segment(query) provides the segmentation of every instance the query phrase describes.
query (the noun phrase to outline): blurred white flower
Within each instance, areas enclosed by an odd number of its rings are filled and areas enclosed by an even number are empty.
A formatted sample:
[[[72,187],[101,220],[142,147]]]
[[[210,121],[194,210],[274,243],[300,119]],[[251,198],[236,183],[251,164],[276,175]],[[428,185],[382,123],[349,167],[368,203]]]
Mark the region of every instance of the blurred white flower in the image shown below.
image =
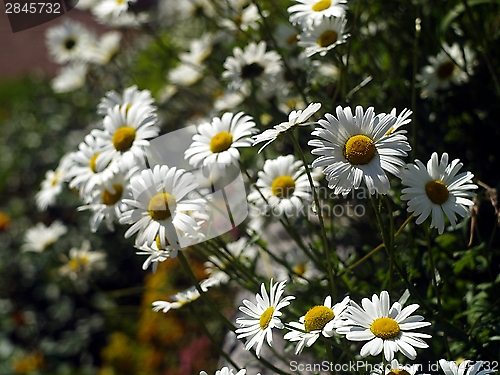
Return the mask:
[[[88,68],[87,64],[82,62],[74,62],[69,65],[65,66],[61,69],[56,77],[52,80],[51,85],[54,92],[59,93],[65,93],[69,92],[74,91],[84,86],[87,72]]]
[[[62,224],[61,222],[56,220],[48,228],[42,223],[37,223],[37,225],[27,230],[25,234],[23,246],[22,244],[21,248],[22,251],[26,251],[41,252],[51,245],[55,243],[59,238],[67,232],[67,227]]]
[[[82,279],[86,279],[91,271],[96,270],[103,270],[106,266],[106,253],[101,251],[91,251],[91,246],[89,240],[84,240],[82,243],[81,248],[72,248],[69,252],[69,258],[66,259],[66,264],[65,264],[59,268],[59,273],[64,276],[66,276],[73,280]]]

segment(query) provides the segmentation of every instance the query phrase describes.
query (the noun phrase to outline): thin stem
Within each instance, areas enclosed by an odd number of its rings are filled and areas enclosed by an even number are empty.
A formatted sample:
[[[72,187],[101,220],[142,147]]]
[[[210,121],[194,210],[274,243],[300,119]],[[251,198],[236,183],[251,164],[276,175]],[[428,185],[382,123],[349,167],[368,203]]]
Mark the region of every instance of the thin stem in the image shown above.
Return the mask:
[[[332,346],[331,347],[330,343],[325,343],[325,346],[327,358],[331,365],[330,368],[330,374],[332,374],[332,375],[336,373],[334,369],[335,369],[335,360],[333,355]]]
[[[429,256],[432,274],[433,287],[435,295],[437,300],[438,308],[439,315],[443,317],[442,304],[439,290],[437,282],[435,262],[434,263],[434,258],[432,250],[429,226],[425,225],[426,240],[429,253]],[[444,335],[443,337],[446,349],[449,356],[451,359],[451,354],[448,342],[448,339],[446,330],[443,330]]]
[[[413,68],[412,72],[411,93],[411,103],[413,114],[413,119],[411,129],[411,143],[413,146],[411,152],[411,160],[415,159],[416,148],[417,142],[417,124],[416,120],[417,102],[416,78],[418,70],[418,52],[420,34],[421,30],[420,8],[417,2],[416,9],[415,30],[415,34],[413,46]]]
[[[334,281],[334,276],[331,257],[330,251],[326,234],[326,230],[323,219],[322,210],[316,188],[311,175],[307,161],[301,147],[293,133],[289,131],[288,135],[289,134],[299,155],[302,160],[309,182],[313,196],[314,202],[316,204],[318,217],[320,224],[323,246],[327,261],[327,268],[332,294],[332,298],[337,299],[337,295],[335,286]]]

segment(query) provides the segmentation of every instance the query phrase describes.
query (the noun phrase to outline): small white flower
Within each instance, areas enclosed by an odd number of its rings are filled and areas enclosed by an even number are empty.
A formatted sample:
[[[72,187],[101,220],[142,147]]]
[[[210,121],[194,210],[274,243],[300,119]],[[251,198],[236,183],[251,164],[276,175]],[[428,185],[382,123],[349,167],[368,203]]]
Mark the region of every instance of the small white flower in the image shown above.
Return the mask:
[[[422,97],[434,96],[438,90],[448,89],[452,84],[457,85],[461,85],[469,81],[469,76],[473,74],[473,66],[475,63],[475,54],[467,45],[462,48],[455,42],[452,46],[442,45],[443,50],[439,52],[437,56],[432,56],[428,58],[430,65],[423,67],[419,75],[417,75],[417,79],[423,83]]]
[[[321,334],[326,337],[332,337],[335,332],[335,329],[341,326],[343,321],[343,313],[350,301],[349,297],[345,297],[342,301],[332,306],[331,297],[327,296],[324,301],[324,305],[318,305],[313,307],[303,316],[299,320],[299,322],[293,322],[288,325],[298,330],[292,330],[285,335],[284,339],[289,340],[293,342],[298,341],[294,354],[300,354],[304,348],[312,346],[317,340]]]
[[[279,310],[289,305],[291,300],[295,299],[294,295],[282,298],[285,286],[285,281],[274,284],[271,278],[269,295],[263,282],[261,285],[261,295],[256,294],[256,299],[257,305],[245,299],[242,302],[244,306],[240,306],[239,310],[247,316],[236,319],[236,323],[241,327],[235,331],[238,339],[243,338],[247,339],[244,349],[249,350],[256,345],[256,354],[260,359],[260,353],[265,339],[270,347],[273,343],[272,332],[272,328],[283,329],[284,326],[279,317],[283,314]]]
[[[66,19],[63,23],[48,29],[46,33],[46,41],[49,52],[52,56],[55,62],[62,64],[67,62],[76,61],[82,61],[86,59],[85,55],[92,41],[92,36],[87,28],[81,23],[68,19]]]
[[[121,95],[115,91],[110,91],[106,93],[105,97],[102,98],[97,110],[97,114],[105,115],[117,105],[131,109],[133,106],[148,107],[151,112],[157,109],[153,105],[154,101],[149,90],[138,90],[138,86],[134,85],[125,89]]]
[[[404,365],[399,363],[397,359],[393,359],[390,363],[390,365],[380,366],[374,366],[373,371],[371,371],[371,375],[415,375],[421,369],[421,365],[416,364],[412,365]]]
[[[229,367],[224,367],[219,370],[216,371],[215,375],[245,375],[246,373],[246,369],[242,369],[240,370],[235,374],[234,374],[232,369],[227,368]],[[198,374],[201,375],[208,375],[208,373],[204,371],[202,371]],[[256,374],[259,375],[260,375],[260,373]]]
[[[106,265],[105,261],[106,253],[99,251],[91,251],[91,246],[89,240],[84,240],[82,243],[81,248],[72,248],[69,252],[69,258],[67,259],[67,263],[59,268],[59,272],[61,275],[70,277],[72,280],[76,280],[80,278],[86,278],[91,271],[104,269]]]
[[[101,65],[105,65],[109,63],[115,55],[119,52],[120,49],[121,33],[112,31],[104,34],[100,38],[93,46],[88,53],[90,62],[92,62]]]
[[[305,29],[298,37],[298,45],[305,48],[305,53],[307,57],[309,57],[317,53],[323,56],[329,51],[337,46],[337,45],[345,43],[349,35],[344,32],[347,21],[343,16],[339,18],[333,17],[324,18],[317,23],[310,29]]]
[[[305,110],[294,110],[289,113],[289,117],[288,121],[275,125],[272,129],[268,129],[264,131],[264,132],[253,137],[253,142],[252,147],[259,143],[267,141],[258,151],[260,153],[262,150],[264,148],[275,140],[281,135],[294,128],[298,126],[306,126],[311,124],[315,124],[317,122],[308,122],[311,116],[317,112],[321,107],[321,103],[310,103]]]
[[[390,307],[390,298],[387,291],[382,291],[380,297],[374,294],[371,301],[367,297],[362,300],[362,307],[351,300],[346,312],[344,325],[336,330],[338,334],[345,334],[348,340],[357,341],[368,341],[361,349],[360,353],[362,357],[379,355],[383,350],[386,361],[390,361],[394,358],[394,354],[399,351],[408,358],[415,359],[417,354],[414,348],[429,348],[422,338],[431,338],[430,335],[412,331],[429,325],[429,322],[423,322],[424,317],[417,315],[410,316],[420,305],[413,304],[403,308],[400,302],[395,302]]]
[[[24,243],[21,247],[21,251],[27,251],[42,252],[48,247],[53,244],[63,235],[67,232],[67,227],[58,221],[54,221],[48,228],[43,223],[39,223],[34,227],[31,228],[26,231],[24,239]]]
[[[72,153],[68,153],[61,158],[58,166],[55,171],[50,170],[46,172],[45,177],[41,184],[41,189],[35,196],[36,205],[39,211],[45,211],[49,206],[53,206],[56,202],[56,199],[62,191],[63,187],[63,183],[68,179],[68,172],[72,166]]]
[[[153,311],[157,312],[161,311],[166,314],[170,309],[178,309],[185,305],[185,304],[190,303],[196,300],[201,296],[197,289],[194,286],[189,288],[170,297],[170,298],[174,300],[173,302],[163,301],[155,301],[152,303],[153,307]]]
[[[65,93],[69,92],[74,91],[84,86],[87,72],[88,68],[87,64],[82,62],[74,62],[69,65],[65,66],[61,69],[56,77],[52,80],[51,85],[52,88],[55,93]]]
[[[305,28],[309,28],[325,17],[343,17],[347,9],[346,0],[296,0],[299,4],[292,5],[287,9],[290,14],[289,20],[293,24],[301,24]]]
[[[311,151],[313,155],[321,155],[313,162],[312,167],[325,167],[323,172],[329,182],[328,186],[333,189],[335,194],[347,195],[352,189],[358,189],[364,179],[370,193],[387,194],[390,186],[386,171],[397,176],[401,173],[398,167],[404,167],[405,163],[399,158],[406,156],[411,149],[406,137],[402,131],[388,133],[398,120],[393,116],[385,114],[375,115],[372,107],[368,108],[366,114],[361,106],[356,107],[355,116],[353,116],[350,108],[337,106],[337,118],[327,112],[325,120],[319,120],[320,127],[311,134],[323,139],[310,140],[308,144],[316,148]]]
[[[100,0],[92,9],[92,13],[97,17],[101,19],[106,20],[115,18],[119,17],[122,13],[126,13],[129,8],[129,3],[133,3],[138,0]]]
[[[449,361],[442,359],[439,362],[440,366],[445,374],[446,375],[485,375],[496,371],[494,368],[487,368],[477,372],[482,366],[485,362],[483,361],[475,361],[465,360],[458,366],[455,361]]]
[[[408,201],[408,211],[417,217],[416,223],[421,224],[432,213],[431,227],[437,228],[440,234],[444,233],[445,223],[445,214],[451,225],[454,229],[457,222],[457,214],[463,217],[470,215],[470,207],[474,205],[473,199],[476,194],[470,190],[477,189],[477,185],[472,184],[473,175],[470,171],[457,174],[463,165],[457,158],[448,165],[448,154],[444,152],[439,161],[437,153],[433,153],[426,168],[422,162],[416,159],[415,164],[408,164],[407,169],[402,172],[402,183],[408,187],[403,189],[401,199]]]

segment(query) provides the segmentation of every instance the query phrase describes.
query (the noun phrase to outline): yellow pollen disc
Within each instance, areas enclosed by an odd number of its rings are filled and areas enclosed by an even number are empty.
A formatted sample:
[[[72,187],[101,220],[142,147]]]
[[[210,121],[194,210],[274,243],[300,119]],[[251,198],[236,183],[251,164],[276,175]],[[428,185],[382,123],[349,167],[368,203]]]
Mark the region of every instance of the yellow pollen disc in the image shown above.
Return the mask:
[[[89,168],[95,173],[98,173],[97,166],[96,168],[96,163],[97,157],[98,157],[100,153],[96,153],[90,160],[89,164]]]
[[[272,306],[268,308],[262,313],[262,314],[259,321],[261,329],[263,330],[266,329],[271,321],[274,311],[274,307]]]
[[[271,185],[271,189],[273,194],[279,198],[286,198],[290,197],[293,193],[295,189],[295,182],[292,177],[287,175],[283,175],[275,178]]]
[[[452,76],[454,71],[456,67],[456,64],[452,61],[450,60],[445,62],[438,66],[437,71],[436,69],[436,74],[439,79],[444,80],[448,79]]]
[[[148,205],[148,210],[149,214],[153,220],[165,220],[171,217],[172,213],[171,208],[175,210],[176,202],[175,198],[171,194],[165,193],[159,193],[152,197]]]
[[[123,191],[123,187],[120,185],[114,184],[113,187],[115,192],[113,193],[107,190],[104,190],[101,195],[101,199],[103,204],[110,206],[115,204],[116,203],[121,199]]]
[[[74,258],[69,261],[69,266],[72,271],[78,271],[80,268],[80,263],[78,259]]]
[[[136,133],[135,129],[131,127],[127,126],[123,126],[116,130],[112,138],[112,142],[116,150],[122,152],[128,150],[132,145],[135,139]]]
[[[293,267],[293,271],[297,274],[299,275],[303,275],[305,273],[306,269],[306,264],[304,263],[300,263]]]
[[[313,11],[320,12],[327,9],[331,6],[331,0],[320,0],[313,5],[312,8]]]
[[[212,138],[210,142],[210,148],[211,152],[215,153],[219,153],[223,151],[225,151],[230,148],[231,144],[232,144],[233,138],[232,134],[231,134],[227,132],[221,132],[212,137]]]
[[[155,240],[157,247],[159,250],[163,250],[165,249],[161,244],[161,240],[159,235],[157,235]],[[165,238],[166,244],[168,247],[169,243],[169,242],[167,238]]]
[[[391,371],[386,375],[411,375],[406,370],[400,369],[391,369]]]
[[[348,139],[344,147],[344,156],[351,164],[356,165],[362,165],[367,164],[375,157],[376,153],[376,148],[374,142],[368,137],[364,135],[355,135]]]
[[[446,202],[449,196],[449,192],[446,186],[443,182],[438,180],[428,182],[425,186],[425,190],[428,197],[433,203],[440,205]]]
[[[316,330],[322,330],[328,322],[329,322],[335,317],[333,310],[327,307],[322,305],[318,305],[311,308],[306,314],[304,318],[304,322],[305,330],[308,332]]]
[[[327,47],[333,44],[337,41],[338,37],[338,33],[332,30],[328,30],[321,34],[317,41],[318,45],[322,47]]]
[[[383,318],[378,318],[372,323],[370,327],[370,331],[377,337],[384,339],[392,339],[396,337],[400,334],[400,327],[398,323],[394,319],[386,317],[381,317]]]

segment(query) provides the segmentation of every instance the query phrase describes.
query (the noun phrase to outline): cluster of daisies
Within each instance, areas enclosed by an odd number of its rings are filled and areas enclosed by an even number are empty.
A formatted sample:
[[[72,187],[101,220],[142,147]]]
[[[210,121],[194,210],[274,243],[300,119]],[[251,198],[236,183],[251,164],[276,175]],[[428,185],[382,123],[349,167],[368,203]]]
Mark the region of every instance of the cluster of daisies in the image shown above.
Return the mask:
[[[62,93],[75,90],[84,86],[88,70],[90,66],[95,65],[100,66],[107,65],[120,50],[121,33],[116,31],[110,31],[98,36],[81,23],[66,18],[62,23],[48,29],[46,33],[46,42],[48,51],[53,60],[59,64],[65,64],[52,82],[52,87],[55,92]]]

